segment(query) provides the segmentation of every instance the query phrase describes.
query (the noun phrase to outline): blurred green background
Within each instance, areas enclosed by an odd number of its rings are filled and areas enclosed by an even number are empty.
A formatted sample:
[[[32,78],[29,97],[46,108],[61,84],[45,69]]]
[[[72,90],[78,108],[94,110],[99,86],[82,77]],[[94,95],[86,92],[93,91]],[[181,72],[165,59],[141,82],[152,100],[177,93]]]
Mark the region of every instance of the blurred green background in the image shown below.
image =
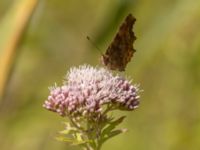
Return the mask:
[[[71,66],[77,66],[85,63],[93,65],[99,65],[99,60],[100,54],[85,37],[89,36],[94,40],[96,45],[103,51],[107,48],[123,19],[128,13],[132,13],[137,19],[134,29],[137,39],[134,45],[137,51],[134,57],[127,67],[126,71],[126,75],[131,77],[135,83],[140,83],[141,87],[144,91],[141,95],[141,102],[140,106],[136,111],[130,112],[116,112],[117,115],[127,114],[127,117],[122,126],[130,130],[126,133],[118,136],[109,141],[103,146],[102,150],[191,150],[200,150],[200,0],[100,0],[42,0],[37,3],[37,0],[0,0],[0,60],[5,58],[4,54],[8,53],[6,46],[12,45],[12,37],[17,41],[12,48],[12,55],[7,56],[11,63],[3,66],[9,70],[4,81],[7,81],[3,91],[3,97],[0,102],[0,150],[76,150],[79,148],[72,147],[65,143],[59,142],[54,139],[58,131],[63,130],[63,118],[55,114],[44,109],[42,105],[49,93],[48,88],[56,82],[61,85],[64,75]],[[12,19],[20,10],[23,15],[29,14],[27,24],[22,26],[23,30],[15,29],[18,24],[21,25],[23,21],[20,17]],[[35,5],[34,8],[22,7],[24,3],[30,3],[36,1],[28,6]],[[17,37],[11,35],[18,30],[19,32]],[[14,9],[18,2],[20,9]],[[0,72],[4,72],[3,68],[1,63]],[[4,42],[7,38],[9,42]]]

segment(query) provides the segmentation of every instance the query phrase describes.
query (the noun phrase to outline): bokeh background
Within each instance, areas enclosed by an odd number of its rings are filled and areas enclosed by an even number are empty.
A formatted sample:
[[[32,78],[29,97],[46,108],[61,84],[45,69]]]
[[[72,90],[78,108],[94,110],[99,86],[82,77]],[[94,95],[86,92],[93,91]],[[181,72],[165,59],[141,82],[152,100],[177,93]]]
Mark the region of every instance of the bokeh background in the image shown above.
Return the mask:
[[[109,141],[103,146],[102,150],[180,150],[200,150],[200,0],[100,0],[47,0],[0,0],[0,63],[1,80],[0,121],[0,150],[78,150],[79,148],[69,146],[68,144],[57,141],[54,138],[61,129],[62,131],[64,118],[46,110],[41,106],[49,94],[48,87],[54,85],[55,81],[58,85],[62,84],[63,77],[71,66],[77,66],[85,63],[93,65],[99,65],[99,61],[100,53],[85,37],[90,36],[98,47],[104,52],[111,41],[123,19],[128,13],[132,13],[137,19],[134,29],[137,39],[134,46],[137,51],[134,57],[127,67],[125,74],[134,80],[133,82],[140,83],[140,87],[145,91],[141,93],[141,103],[138,110],[131,112],[116,112],[117,115],[127,114],[127,117],[121,127],[128,128],[128,132],[118,136]]]

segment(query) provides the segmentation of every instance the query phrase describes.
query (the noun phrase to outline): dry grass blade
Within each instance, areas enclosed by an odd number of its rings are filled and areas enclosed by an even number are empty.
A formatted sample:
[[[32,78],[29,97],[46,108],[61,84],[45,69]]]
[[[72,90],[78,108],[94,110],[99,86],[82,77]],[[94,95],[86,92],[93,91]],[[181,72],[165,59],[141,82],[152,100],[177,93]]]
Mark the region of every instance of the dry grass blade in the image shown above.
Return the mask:
[[[5,88],[7,80],[8,80],[10,71],[13,66],[13,62],[14,62],[17,51],[17,47],[21,37],[22,37],[24,30],[27,25],[32,14],[38,2],[38,0],[17,0],[19,1],[15,1],[13,5],[7,13],[5,17],[1,20],[0,25],[0,36],[1,34],[0,41],[0,69],[1,67],[0,76],[0,99],[2,98]]]

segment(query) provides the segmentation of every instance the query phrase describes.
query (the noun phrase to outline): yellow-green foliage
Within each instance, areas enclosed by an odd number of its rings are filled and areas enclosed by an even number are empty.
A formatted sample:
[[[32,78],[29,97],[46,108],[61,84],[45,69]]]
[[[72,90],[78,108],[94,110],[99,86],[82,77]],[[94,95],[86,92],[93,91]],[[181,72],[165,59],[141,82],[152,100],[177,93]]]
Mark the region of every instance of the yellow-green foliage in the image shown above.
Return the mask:
[[[99,58],[101,54],[87,41],[86,36],[90,36],[101,50],[105,51],[123,18],[130,12],[137,18],[134,31],[137,37],[135,44],[136,52],[134,57],[127,67],[126,74],[132,78],[136,83],[140,83],[141,87],[144,91],[141,95],[141,103],[139,108],[135,112],[127,113],[128,117],[124,121],[123,127],[128,128],[128,132],[116,137],[109,141],[103,146],[102,150],[175,150],[200,150],[200,101],[200,0],[103,0],[99,1],[91,0],[41,0],[32,17],[27,30],[23,30],[24,37],[19,36],[20,45],[18,53],[11,59],[16,61],[10,66],[5,67],[13,68],[11,73],[9,68],[7,76],[6,90],[4,90],[4,97],[0,102],[0,150],[57,150],[76,149],[53,139],[57,135],[56,131],[62,130],[63,126],[60,122],[64,120],[55,114],[47,111],[41,107],[49,92],[47,87],[53,85],[55,81],[61,84],[60,77],[65,75],[70,66],[79,65],[85,63],[93,65],[99,65]],[[8,35],[17,31],[12,30],[16,25],[13,18],[8,19],[6,27],[2,27],[5,22],[3,18],[9,13],[12,3],[21,3],[23,6],[22,0],[16,1],[0,0],[0,61],[2,61],[3,48]],[[23,20],[18,19],[19,23]],[[29,13],[25,11],[24,14]]]

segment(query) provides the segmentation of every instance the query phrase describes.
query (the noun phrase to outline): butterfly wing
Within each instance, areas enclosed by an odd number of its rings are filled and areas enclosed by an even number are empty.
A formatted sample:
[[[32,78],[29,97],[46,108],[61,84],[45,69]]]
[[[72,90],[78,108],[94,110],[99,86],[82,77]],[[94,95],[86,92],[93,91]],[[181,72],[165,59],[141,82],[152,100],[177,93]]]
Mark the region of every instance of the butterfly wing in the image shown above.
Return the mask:
[[[102,61],[105,66],[112,70],[125,71],[126,66],[127,64],[131,59],[135,51],[133,47],[133,43],[136,39],[134,32],[132,31],[134,23],[135,23],[136,19],[130,14],[125,18],[125,20],[121,26],[120,27],[118,32],[115,37],[113,41],[107,49],[105,53],[105,54],[102,55]]]

